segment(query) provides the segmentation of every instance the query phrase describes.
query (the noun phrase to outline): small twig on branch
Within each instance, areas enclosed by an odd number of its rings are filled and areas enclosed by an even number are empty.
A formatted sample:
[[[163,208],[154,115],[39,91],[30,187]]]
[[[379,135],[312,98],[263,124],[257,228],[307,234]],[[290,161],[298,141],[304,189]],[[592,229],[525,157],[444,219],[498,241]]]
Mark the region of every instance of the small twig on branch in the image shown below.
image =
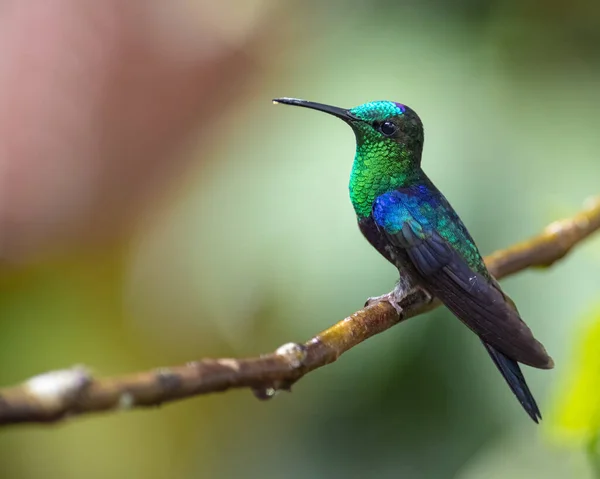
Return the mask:
[[[400,317],[390,304],[382,303],[367,307],[351,315],[303,344],[289,343],[279,348],[273,353],[246,359],[205,359],[176,366],[111,378],[96,379],[83,367],[51,372],[34,377],[19,385],[0,390],[0,425],[28,422],[53,422],[65,418],[94,412],[152,406],[189,397],[236,388],[251,388],[259,398],[269,398],[279,389],[289,390],[292,384],[311,371],[333,362],[342,354],[367,339],[388,329],[399,322],[434,308],[438,302],[427,303],[423,294],[419,291],[409,294],[401,303],[404,312]],[[600,196],[587,201],[584,210],[573,217],[552,223],[538,236],[488,256],[485,261],[491,273],[499,279],[531,267],[547,267],[567,254],[575,245],[600,228]]]

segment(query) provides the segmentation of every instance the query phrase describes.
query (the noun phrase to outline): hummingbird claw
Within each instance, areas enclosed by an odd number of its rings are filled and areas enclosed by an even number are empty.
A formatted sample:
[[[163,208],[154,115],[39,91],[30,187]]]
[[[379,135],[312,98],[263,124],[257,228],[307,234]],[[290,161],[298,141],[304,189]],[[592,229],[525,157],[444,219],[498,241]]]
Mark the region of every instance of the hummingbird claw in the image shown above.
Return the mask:
[[[399,316],[402,315],[403,309],[399,304],[403,297],[398,297],[395,293],[395,289],[394,291],[380,296],[373,297],[369,297],[365,303],[365,307],[373,305],[382,302],[387,302],[395,309]]]
[[[413,283],[400,280],[395,287],[393,291],[383,295],[374,297],[369,297],[364,306],[366,307],[381,302],[389,302],[394,308],[400,317],[403,312],[403,308],[399,305],[406,297],[416,292],[420,292],[423,294],[425,303],[428,304],[433,300],[432,296],[427,290],[420,286],[411,284]]]
[[[413,290],[416,292],[420,291],[423,295],[425,304],[430,304],[433,300],[434,299],[432,295],[424,288],[420,287],[417,287]]]

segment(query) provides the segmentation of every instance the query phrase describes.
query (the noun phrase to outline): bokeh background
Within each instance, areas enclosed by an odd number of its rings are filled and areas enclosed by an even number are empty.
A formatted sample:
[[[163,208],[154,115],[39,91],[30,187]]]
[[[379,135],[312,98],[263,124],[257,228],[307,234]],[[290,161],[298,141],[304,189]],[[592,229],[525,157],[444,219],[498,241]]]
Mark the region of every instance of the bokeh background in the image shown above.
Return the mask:
[[[7,386],[44,371],[84,363],[100,375],[113,375],[206,357],[257,355],[289,341],[302,341],[358,309],[367,297],[391,290],[397,274],[361,237],[346,193],[354,148],[353,134],[343,123],[312,111],[272,106],[272,97],[293,96],[348,107],[379,98],[404,102],[418,111],[427,129],[423,166],[460,213],[485,254],[535,234],[553,220],[575,213],[587,197],[600,193],[600,4],[591,0],[404,1],[148,0],[55,0],[51,2],[5,0],[0,5],[0,382]],[[0,477],[13,479],[146,478],[348,478],[465,479],[594,477],[600,407],[600,241],[597,236],[552,268],[522,273],[502,283],[557,364],[555,371],[525,370],[546,419],[536,428],[518,405],[474,335],[442,309],[402,324],[354,349],[336,363],[314,373],[274,400],[260,403],[246,390],[183,401],[154,410],[86,417],[56,426],[20,426],[0,431]]]

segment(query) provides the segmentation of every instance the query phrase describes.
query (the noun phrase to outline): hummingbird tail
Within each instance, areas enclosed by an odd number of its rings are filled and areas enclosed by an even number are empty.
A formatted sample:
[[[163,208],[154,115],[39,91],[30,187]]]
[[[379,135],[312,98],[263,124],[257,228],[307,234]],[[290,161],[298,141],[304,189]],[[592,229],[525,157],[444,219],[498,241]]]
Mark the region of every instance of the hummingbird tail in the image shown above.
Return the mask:
[[[542,418],[540,411],[532,394],[528,386],[517,362],[511,359],[499,351],[489,344],[483,343],[495,364],[501,373],[519,402],[535,423],[538,423]]]

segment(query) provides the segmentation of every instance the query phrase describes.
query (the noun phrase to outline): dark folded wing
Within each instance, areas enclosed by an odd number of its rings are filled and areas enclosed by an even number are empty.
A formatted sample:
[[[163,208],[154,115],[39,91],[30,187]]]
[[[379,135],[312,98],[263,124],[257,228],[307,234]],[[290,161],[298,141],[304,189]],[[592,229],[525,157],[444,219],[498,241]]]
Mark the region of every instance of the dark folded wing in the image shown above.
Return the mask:
[[[392,229],[389,225],[378,222],[382,232],[393,246],[404,250],[421,277],[428,290],[442,301],[450,310],[486,343],[490,344],[512,359],[537,368],[552,368],[552,361],[541,344],[536,340],[528,327],[522,320],[512,302],[501,290],[495,281],[473,270],[462,256],[443,238],[433,228],[430,222],[421,220],[413,215],[400,202],[397,207],[401,209],[401,214],[396,214],[395,219],[401,218],[403,223],[399,229],[398,224]],[[386,208],[391,207],[388,201]]]

